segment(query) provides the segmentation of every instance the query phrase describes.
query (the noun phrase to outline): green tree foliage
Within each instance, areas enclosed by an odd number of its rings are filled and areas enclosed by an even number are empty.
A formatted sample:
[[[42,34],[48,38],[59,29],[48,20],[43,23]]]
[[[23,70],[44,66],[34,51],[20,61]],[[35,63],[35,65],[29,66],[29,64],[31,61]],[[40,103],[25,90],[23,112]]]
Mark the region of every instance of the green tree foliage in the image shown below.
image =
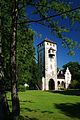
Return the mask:
[[[79,24],[80,22],[80,5],[78,6],[76,7],[78,8],[73,8],[73,5],[72,7],[70,3],[69,5],[69,2],[61,0],[53,0],[55,1],[51,0],[50,1],[46,0],[43,0],[33,1],[33,0],[30,2],[29,0],[27,3],[27,7],[31,7],[32,12],[31,12],[33,16],[37,15],[37,17],[31,17],[31,18],[28,16],[26,17],[29,17],[22,22],[24,23],[29,22],[27,23],[32,23],[32,22],[41,24],[47,27],[48,27],[51,32],[56,34],[56,36],[60,38],[62,41],[62,46],[64,47],[68,47],[69,49],[69,53],[67,54],[72,55],[74,55],[74,49],[77,45],[78,49],[80,47],[80,43],[77,43],[76,39],[75,41],[74,41],[69,38],[66,38],[68,37],[63,34],[66,32],[70,32],[69,26],[70,28],[75,22],[76,20]],[[69,24],[67,27],[64,23],[64,21],[68,21],[70,23],[70,27]],[[34,12],[33,10],[34,8]],[[31,14],[29,15],[31,16]]]
[[[80,82],[76,80],[75,80],[71,81],[71,83],[70,88],[79,89],[80,89]]]
[[[34,59],[35,54],[35,50],[33,46],[33,38],[34,32],[32,30],[28,29],[26,30],[18,30],[17,37],[18,35],[17,48],[17,73],[19,81],[19,83],[23,84],[26,83],[31,80],[32,76],[31,78],[32,74],[32,72],[30,71],[32,64],[33,66],[33,61],[35,61],[35,57]]]
[[[28,82],[30,89],[39,89],[40,90],[42,86],[41,83],[42,83],[40,74],[38,64],[35,63],[35,61],[33,61],[31,67],[30,66],[30,71],[32,74],[31,73],[31,78]]]
[[[7,89],[8,84],[9,86],[10,84],[10,69],[9,71],[10,68],[10,64],[9,66],[10,62],[10,40],[11,34],[10,36],[11,24],[11,17],[10,16],[11,12],[11,8],[10,5],[12,4],[6,4],[10,2],[9,0],[7,2],[4,0],[2,1],[1,2],[1,40],[2,44],[1,42],[2,46],[2,53],[4,57],[4,64],[3,62],[4,66],[4,82]]]
[[[19,107],[19,102],[17,90],[17,81],[15,77],[16,77],[16,64],[15,60],[17,56],[17,69],[18,77],[21,78],[27,79],[28,80],[31,75],[30,76],[29,68],[31,65],[34,54],[33,41],[33,33],[30,29],[29,30],[25,24],[20,25],[20,26],[15,23],[16,22],[21,18],[18,18],[18,19],[11,15],[15,13],[16,12],[12,13],[12,9],[11,5],[12,6],[16,7],[15,6],[14,0],[12,4],[8,4],[11,3],[9,0],[7,1],[3,0],[1,6],[2,14],[1,19],[2,25],[1,23],[2,35],[2,42],[1,40],[2,46],[2,51],[4,58],[4,80],[3,78],[5,85],[4,83],[5,89],[11,89],[12,101],[12,113],[13,119],[16,119],[16,116],[19,115],[20,110]],[[24,15],[24,11],[22,10],[20,15]],[[13,41],[16,40],[15,34],[17,33],[17,41]],[[15,57],[16,50],[16,46],[17,48],[17,53]],[[18,20],[14,22],[14,18]],[[17,31],[17,32],[15,31],[16,29]],[[0,92],[2,91],[1,89]],[[26,75],[27,73],[27,77]],[[25,61],[27,62],[24,62]],[[20,76],[21,74],[21,77]],[[7,109],[6,110],[7,112]]]
[[[1,3],[1,21],[2,27],[1,25],[2,41],[2,51],[4,58],[4,76],[5,86],[9,85],[8,84],[13,88],[14,81],[15,83],[15,87],[17,83],[16,78],[16,60],[15,63],[15,68],[13,68],[12,78],[11,78],[10,73],[10,67],[14,67],[13,66],[14,61],[10,61],[13,59],[9,58],[14,56],[13,55],[12,52],[16,53],[16,44],[17,44],[17,55],[15,53],[14,59],[17,56],[17,70],[18,77],[21,83],[21,79],[24,81],[30,80],[28,81],[34,80],[36,81],[37,79],[33,76],[34,72],[36,76],[36,72],[32,69],[38,69],[32,65],[36,64],[35,63],[33,59],[34,54],[33,41],[33,32],[30,30],[28,25],[33,22],[36,23],[38,23],[46,26],[60,38],[61,38],[63,42],[63,46],[68,46],[70,50],[70,53],[73,54],[73,49],[77,43],[73,41],[72,41],[66,37],[65,37],[63,33],[69,31],[67,27],[59,24],[61,23],[56,19],[53,17],[58,17],[59,15],[61,20],[69,18],[70,19],[72,24],[76,21],[80,22],[80,9],[79,11],[80,5],[78,8],[74,9],[72,11],[72,7],[68,3],[59,1],[60,0],[50,0],[52,1],[44,0],[40,0],[36,1],[32,0],[12,0],[12,2],[9,0],[2,0]],[[31,7],[32,13],[33,16],[37,15],[37,17],[33,17],[31,19],[28,15],[28,13],[25,13],[26,6],[27,7]],[[12,81],[12,79],[14,77],[15,74],[15,79]],[[15,107],[18,108],[16,107],[18,106],[13,106],[15,110]],[[12,51],[14,47],[15,49],[14,51]],[[17,91],[15,91],[15,92],[17,96]],[[13,41],[13,37],[14,39],[16,41]],[[12,87],[10,83],[12,82],[12,83]],[[16,104],[17,100],[16,103],[14,100],[15,104]],[[11,82],[9,82],[10,80],[11,80]],[[79,46],[80,48],[80,45],[78,45]],[[11,52],[11,56],[10,55]],[[11,71],[12,72],[12,68]],[[15,90],[17,90],[16,88]],[[16,29],[13,29],[14,28]],[[11,63],[13,64],[10,64]]]
[[[40,82],[40,77],[39,73],[38,66],[35,60],[36,56],[35,58],[35,50],[33,45],[34,39],[33,39],[35,32],[30,29],[26,29],[25,31],[23,27],[22,31],[21,29],[18,30],[17,35],[18,38],[17,43],[17,74],[19,86],[24,85],[24,83],[30,84],[29,85],[29,89],[40,89],[40,86],[39,85],[41,81]]]
[[[71,19],[71,24],[75,22],[76,21],[80,22],[79,19],[80,15],[80,10],[78,9],[77,9],[74,11],[70,11],[72,8],[72,6],[64,1],[64,3],[62,0],[62,2],[58,0],[50,1],[50,2],[46,0],[30,1],[23,0],[25,1],[19,0],[21,1],[17,1],[18,15],[18,20],[17,22],[19,27],[17,28],[21,30],[23,30],[23,28],[26,32],[27,34],[26,27],[29,24],[32,22],[38,23],[46,26],[50,28],[50,30],[56,34],[56,35],[62,39],[63,39],[62,44],[62,45],[66,47],[67,45],[70,49],[70,53],[73,54],[73,51],[72,51],[74,47],[77,43],[73,41],[73,43],[69,38],[63,37],[63,33],[65,32],[69,32],[69,29],[65,27],[67,26],[61,25],[60,26],[60,22],[54,17],[59,17],[60,15],[60,21],[65,19],[65,20],[69,18],[70,21]],[[5,63],[4,65],[5,75],[5,80],[9,82],[10,80],[10,72],[6,72],[10,69],[9,61],[10,57],[10,46],[11,30],[11,4],[10,0],[7,1],[7,2],[4,0],[1,2],[2,12],[1,16],[2,22],[2,28],[1,26],[2,32],[2,47],[4,59]],[[28,7],[31,6],[32,14],[34,16],[35,16],[35,14],[39,17],[33,17],[33,19],[29,18],[28,14],[24,12],[26,7]],[[20,35],[23,33],[18,33],[18,32],[16,33]],[[32,7],[36,9],[33,11]],[[19,38],[21,39],[21,35]],[[26,47],[22,48],[25,49],[25,48]],[[65,12],[68,11],[70,12]],[[18,43],[18,38],[17,41]],[[17,45],[20,47],[18,44]],[[18,53],[17,54],[19,57]],[[18,72],[20,71],[19,69]],[[25,36],[24,34],[23,36]],[[28,76],[27,74],[26,76]],[[9,83],[8,85],[10,85]],[[77,17],[74,17],[75,16]],[[25,35],[25,32],[24,33]],[[6,83],[7,85],[7,82]]]
[[[16,44],[17,52],[16,57],[17,55],[17,75],[19,83],[26,82],[27,82],[31,79],[32,73],[30,72],[31,66],[33,61],[35,61],[35,57],[34,59],[35,54],[35,50],[33,46],[33,41],[34,43],[33,39],[34,33],[31,29],[28,29],[27,24],[20,24],[19,26],[18,24],[17,31],[17,40]],[[3,0],[1,5],[2,9],[1,13],[3,14],[1,14],[2,20],[2,27],[1,25],[2,31],[1,30],[2,34],[2,50],[4,58],[4,78],[5,88],[6,90],[10,90],[11,89],[11,85],[10,70],[10,47],[11,31],[11,4],[7,4],[11,1],[8,0],[7,2],[4,0]],[[22,8],[19,13],[21,15],[17,16],[19,17],[18,21],[21,20],[23,20],[24,17],[21,16],[25,16],[24,8]]]

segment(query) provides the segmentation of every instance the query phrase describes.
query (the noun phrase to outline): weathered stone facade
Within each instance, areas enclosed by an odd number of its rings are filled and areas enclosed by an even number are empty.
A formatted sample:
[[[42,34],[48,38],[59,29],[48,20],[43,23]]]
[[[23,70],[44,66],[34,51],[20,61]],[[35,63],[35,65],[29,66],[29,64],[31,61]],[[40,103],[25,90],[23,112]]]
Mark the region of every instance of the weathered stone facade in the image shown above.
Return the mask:
[[[56,57],[57,47],[56,43],[53,42],[47,39],[44,40],[44,41],[39,44],[38,44],[37,48],[38,46],[38,59],[40,72],[42,80],[42,90],[51,90],[55,89],[53,90],[58,90],[60,86],[59,87],[59,82],[62,81],[63,81],[65,85],[64,84],[64,88],[66,84],[66,88],[68,87],[67,83],[64,82],[69,81],[69,82],[68,83],[70,84],[71,77],[69,77],[70,76],[70,73],[68,69],[67,71],[69,72],[65,74],[65,79],[62,80],[58,79],[57,78],[57,59]],[[69,78],[69,80],[67,79]],[[68,74],[68,77],[67,76]]]

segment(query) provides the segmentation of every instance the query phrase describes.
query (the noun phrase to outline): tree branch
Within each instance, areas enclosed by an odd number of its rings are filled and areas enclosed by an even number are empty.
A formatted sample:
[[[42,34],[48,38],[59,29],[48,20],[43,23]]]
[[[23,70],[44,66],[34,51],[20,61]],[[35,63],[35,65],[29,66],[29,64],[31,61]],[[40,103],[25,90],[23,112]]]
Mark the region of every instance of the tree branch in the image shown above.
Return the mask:
[[[17,24],[29,23],[38,22],[46,20],[50,18],[52,18],[62,15],[66,13],[75,11],[76,10],[80,9],[80,7],[78,7],[73,9],[72,9],[68,11],[63,12],[53,15],[43,18],[35,20],[30,20],[28,21],[27,19],[23,21],[25,22],[19,23]]]

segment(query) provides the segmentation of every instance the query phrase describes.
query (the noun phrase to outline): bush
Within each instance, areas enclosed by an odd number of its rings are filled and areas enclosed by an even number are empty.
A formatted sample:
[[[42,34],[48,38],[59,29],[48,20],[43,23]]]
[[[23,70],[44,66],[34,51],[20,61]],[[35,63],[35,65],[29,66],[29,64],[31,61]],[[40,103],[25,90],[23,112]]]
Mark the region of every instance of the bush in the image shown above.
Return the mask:
[[[75,80],[74,79],[71,83],[71,88],[76,89],[80,89],[80,85],[79,81]]]
[[[26,89],[24,85],[19,85],[18,90],[22,92],[24,92]]]

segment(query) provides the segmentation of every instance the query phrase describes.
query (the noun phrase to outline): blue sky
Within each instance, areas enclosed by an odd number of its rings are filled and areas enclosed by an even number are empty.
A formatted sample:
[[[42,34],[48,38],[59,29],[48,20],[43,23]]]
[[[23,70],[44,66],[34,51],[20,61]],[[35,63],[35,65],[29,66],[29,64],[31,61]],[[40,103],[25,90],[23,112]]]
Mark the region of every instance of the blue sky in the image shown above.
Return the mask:
[[[57,43],[57,66],[60,68],[65,64],[71,61],[76,61],[80,63],[80,51],[76,46],[75,51],[75,56],[71,56],[67,55],[68,51],[68,49],[66,48],[64,49],[61,44],[61,40],[54,35],[56,34],[52,34],[48,28],[38,24],[32,23],[30,26],[32,29],[38,33],[38,35],[34,37],[34,45],[36,49],[36,45],[42,41],[46,38],[47,38]],[[73,40],[77,40],[76,41],[80,42],[80,24],[76,22],[73,26],[70,32],[71,33],[66,33],[65,35]],[[80,0],[67,0],[65,1],[70,2],[71,5],[72,3],[73,8],[77,7],[77,5],[80,5]],[[65,22],[63,23],[66,25],[69,23]],[[28,9],[28,10],[30,14],[30,9]],[[32,9],[31,10],[32,12]]]
[[[37,31],[37,33],[42,35],[42,37],[36,36],[35,38],[34,45],[37,50],[36,45],[42,41],[46,38],[47,38],[57,43],[57,66],[60,68],[65,64],[71,61],[76,61],[80,63],[80,51],[77,47],[75,50],[75,56],[71,56],[67,55],[68,51],[68,49],[67,48],[63,48],[61,44],[61,40],[54,35],[52,34],[51,33],[48,29],[49,28],[44,27],[40,25],[37,25],[37,23],[35,27],[34,23],[32,26],[33,30]],[[69,37],[73,39],[73,40],[80,41],[80,32],[78,29],[76,32],[76,28],[75,30],[73,30],[69,33],[67,33]],[[80,25],[78,25],[79,27],[80,29]]]

